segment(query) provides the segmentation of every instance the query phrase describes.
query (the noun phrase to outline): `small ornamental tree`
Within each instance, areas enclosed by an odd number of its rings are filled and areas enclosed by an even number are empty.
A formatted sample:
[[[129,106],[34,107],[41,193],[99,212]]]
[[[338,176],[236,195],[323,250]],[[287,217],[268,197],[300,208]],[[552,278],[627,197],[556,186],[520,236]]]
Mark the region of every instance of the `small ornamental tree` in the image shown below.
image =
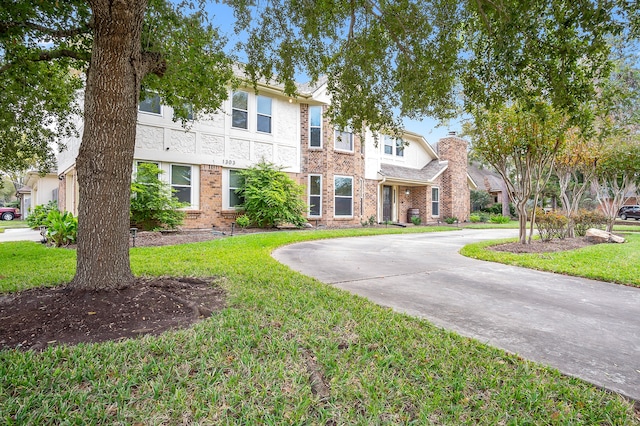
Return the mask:
[[[151,230],[163,228],[173,229],[182,224],[185,217],[185,212],[178,209],[186,206],[171,195],[173,191],[168,183],[161,181],[159,177],[163,172],[157,165],[150,163],[139,163],[135,179],[132,183],[131,187],[132,199],[131,197],[130,217],[131,225],[144,230]]]
[[[564,148],[566,127],[564,115],[546,103],[538,103],[532,108],[522,108],[517,105],[505,107],[490,111],[478,111],[475,115],[475,127],[472,131],[474,153],[496,169],[504,180],[511,198],[515,204],[519,219],[519,240],[523,245],[531,242],[535,217],[535,209],[529,217],[527,210],[528,202],[533,199],[535,206],[549,180],[556,156]],[[531,220],[531,228],[527,239],[527,220]]]
[[[601,209],[607,218],[607,231],[612,232],[614,223],[619,209],[626,201],[634,189],[640,187],[640,140],[636,137],[630,137],[612,139],[608,145],[603,149],[596,163],[596,169],[594,183],[594,187]]]
[[[306,221],[304,214],[307,208],[302,199],[304,192],[304,188],[293,180],[280,168],[271,163],[261,162],[239,173],[244,179],[244,186],[235,191],[244,199],[244,203],[240,206],[251,221],[259,227],[271,227],[286,223],[301,227]]]

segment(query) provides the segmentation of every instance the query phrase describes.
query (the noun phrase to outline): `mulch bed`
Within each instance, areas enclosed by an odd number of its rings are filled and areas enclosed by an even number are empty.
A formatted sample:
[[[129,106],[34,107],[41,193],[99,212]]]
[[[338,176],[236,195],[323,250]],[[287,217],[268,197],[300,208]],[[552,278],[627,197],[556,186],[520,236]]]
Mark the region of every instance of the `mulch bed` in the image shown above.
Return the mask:
[[[571,250],[589,246],[594,244],[583,237],[575,237],[577,238],[554,239],[550,241],[533,240],[530,244],[521,244],[517,242],[502,244],[489,247],[490,250],[515,253],[544,253]]]
[[[133,286],[124,289],[111,291],[73,291],[65,287],[31,289],[19,293],[0,296],[0,349],[41,350],[51,345],[67,344],[71,345],[83,342],[99,342],[139,337],[146,334],[157,335],[167,330],[187,327],[226,306],[226,292],[211,279],[157,277],[159,278],[138,278]]]

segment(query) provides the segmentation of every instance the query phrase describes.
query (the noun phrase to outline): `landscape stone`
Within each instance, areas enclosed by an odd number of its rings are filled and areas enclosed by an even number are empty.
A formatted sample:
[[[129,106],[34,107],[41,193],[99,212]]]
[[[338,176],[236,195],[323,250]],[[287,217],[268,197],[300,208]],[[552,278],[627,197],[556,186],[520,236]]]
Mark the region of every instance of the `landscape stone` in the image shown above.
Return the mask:
[[[609,232],[594,228],[589,228],[586,232],[585,236],[587,240],[593,243],[610,243],[608,242],[617,243],[624,243],[625,239],[622,237],[613,234]]]

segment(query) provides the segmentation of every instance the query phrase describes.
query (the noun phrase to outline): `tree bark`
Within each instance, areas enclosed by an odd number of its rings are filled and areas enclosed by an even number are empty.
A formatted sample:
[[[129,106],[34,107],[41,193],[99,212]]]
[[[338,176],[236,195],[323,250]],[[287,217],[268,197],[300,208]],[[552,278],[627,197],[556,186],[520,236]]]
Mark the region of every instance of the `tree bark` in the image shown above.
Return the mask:
[[[129,219],[130,187],[135,140],[138,102],[141,82],[144,72],[141,50],[141,37],[147,1],[135,0],[94,0],[90,2],[94,17],[94,35],[91,59],[86,81],[85,100],[84,133],[76,163],[79,184],[77,270],[70,287],[85,290],[106,290],[126,287],[132,284],[133,278],[129,262]]]

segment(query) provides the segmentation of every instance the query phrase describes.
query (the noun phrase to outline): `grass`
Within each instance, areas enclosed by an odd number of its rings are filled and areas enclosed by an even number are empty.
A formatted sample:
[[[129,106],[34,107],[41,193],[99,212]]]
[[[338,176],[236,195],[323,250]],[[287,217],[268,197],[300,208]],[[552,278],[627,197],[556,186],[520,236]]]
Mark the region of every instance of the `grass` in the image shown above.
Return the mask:
[[[577,250],[551,253],[531,253],[517,254],[490,250],[489,247],[506,241],[488,241],[467,245],[461,250],[461,254],[473,258],[534,269],[553,272],[640,287],[640,234],[634,233],[624,235],[627,240],[626,244],[602,244],[594,245]]]
[[[0,220],[0,233],[3,233],[5,229],[23,228],[27,228],[29,227],[26,221],[22,220],[16,220],[8,221]]]
[[[391,311],[297,273],[271,259],[270,252],[279,246],[305,240],[367,234],[421,232],[430,228],[372,229],[255,234],[179,246],[138,248],[131,251],[132,268],[137,275],[218,276],[230,295],[230,306],[192,328],[134,340],[51,348],[41,353],[0,351],[0,423],[17,424],[101,424],[331,424],[639,424],[631,404],[622,398],[519,357],[440,329],[425,321]],[[0,283],[3,290],[52,284],[72,277],[74,251],[46,249],[36,243],[0,243],[3,278]],[[311,394],[308,357],[313,357],[331,393],[325,400]],[[24,253],[41,257],[26,273],[14,265]],[[56,264],[68,275],[49,273]],[[4,254],[15,253],[6,263]]]

